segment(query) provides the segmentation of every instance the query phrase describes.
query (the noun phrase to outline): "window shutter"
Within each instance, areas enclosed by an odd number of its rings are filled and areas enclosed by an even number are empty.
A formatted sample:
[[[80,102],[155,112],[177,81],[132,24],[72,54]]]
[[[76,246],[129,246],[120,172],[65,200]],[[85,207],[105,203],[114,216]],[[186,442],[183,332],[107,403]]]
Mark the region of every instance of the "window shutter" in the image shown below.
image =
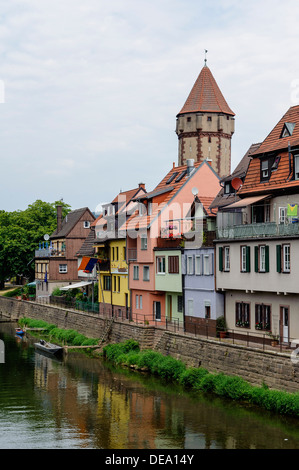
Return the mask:
[[[281,260],[282,246],[280,245],[276,245],[276,256],[277,268],[277,272],[280,273],[281,273],[282,269],[281,270],[282,266]]]
[[[259,270],[259,262],[258,264],[259,258],[259,250],[258,246],[255,246],[255,272],[258,272]]]
[[[219,247],[219,271],[223,271],[223,247]]]
[[[247,246],[246,249],[246,272],[250,272],[251,271],[251,267],[250,250],[250,246]]]
[[[269,272],[269,246],[265,246],[265,272]]]
[[[214,255],[212,252],[210,255],[210,273],[208,274],[213,275],[214,273]]]

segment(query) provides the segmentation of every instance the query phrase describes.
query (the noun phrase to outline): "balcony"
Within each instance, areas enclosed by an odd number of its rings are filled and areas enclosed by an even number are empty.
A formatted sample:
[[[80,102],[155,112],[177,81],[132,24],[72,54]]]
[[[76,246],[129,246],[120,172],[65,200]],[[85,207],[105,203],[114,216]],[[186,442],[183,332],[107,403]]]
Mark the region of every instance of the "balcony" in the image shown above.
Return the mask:
[[[65,257],[66,255],[66,251],[64,250],[56,250],[49,248],[40,248],[42,249],[35,250],[35,258],[39,258],[58,257]]]
[[[137,259],[137,248],[129,248],[128,251],[128,261],[136,261]]]
[[[271,222],[267,223],[263,223],[249,224],[231,226],[223,228],[217,228],[216,235],[217,239],[234,239],[255,238],[282,237],[299,236],[299,223],[279,224]]]

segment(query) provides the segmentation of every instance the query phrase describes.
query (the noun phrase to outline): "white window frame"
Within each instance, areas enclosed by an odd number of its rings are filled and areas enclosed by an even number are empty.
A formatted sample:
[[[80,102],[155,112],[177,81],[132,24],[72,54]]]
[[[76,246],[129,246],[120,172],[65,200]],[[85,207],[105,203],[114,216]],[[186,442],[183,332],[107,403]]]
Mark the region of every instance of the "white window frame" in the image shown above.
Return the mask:
[[[150,281],[150,270],[149,266],[143,266],[143,281],[147,281],[146,282]],[[146,273],[149,275],[145,276],[145,274]]]
[[[59,264],[59,273],[66,273],[68,272],[67,265],[68,264]]]
[[[268,178],[269,176],[269,160],[262,160],[261,163],[262,178]]]
[[[259,272],[265,272],[266,270],[266,247],[265,245],[261,245],[259,248],[260,250],[259,256],[260,264],[259,262],[260,266]]]
[[[188,275],[192,275],[193,273],[193,256],[187,256],[187,273]]]
[[[86,228],[90,228],[90,221],[84,221],[83,225],[85,229]]]
[[[198,275],[202,275],[202,267],[201,262],[202,264],[202,256],[200,255],[196,255],[195,258],[195,274]]]
[[[187,306],[188,316],[193,316],[194,314],[194,304],[193,299],[188,299],[187,302]]]
[[[282,246],[283,250],[283,272],[289,273],[291,269],[290,264],[291,261],[290,256],[290,244],[285,244]]]
[[[143,309],[143,297],[141,294],[139,297],[139,309],[143,310],[141,309]]]
[[[224,248],[224,270],[225,272],[229,272],[230,270],[230,247],[226,246]]]
[[[279,224],[285,224],[287,220],[287,207],[279,207]]]
[[[203,266],[203,273],[204,275],[208,275],[212,274],[210,272],[210,256],[211,255],[208,254],[204,255]]]
[[[135,303],[136,309],[139,309],[139,295],[136,295],[135,298]]]
[[[139,266],[137,265],[133,265],[133,280],[139,280]]]
[[[147,250],[148,247],[147,242],[147,236],[141,236],[141,250]]]
[[[165,256],[157,256],[156,259],[156,273],[159,274],[165,274],[166,272],[166,260]]]
[[[247,270],[247,246],[242,246],[241,249],[241,270],[242,272],[246,272]]]

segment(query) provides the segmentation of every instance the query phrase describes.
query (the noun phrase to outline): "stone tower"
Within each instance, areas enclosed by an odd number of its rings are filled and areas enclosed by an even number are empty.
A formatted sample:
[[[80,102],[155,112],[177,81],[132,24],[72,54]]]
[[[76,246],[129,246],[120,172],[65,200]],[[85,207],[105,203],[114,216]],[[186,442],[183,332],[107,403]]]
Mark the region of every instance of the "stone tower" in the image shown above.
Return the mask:
[[[231,139],[234,132],[234,113],[229,107],[220,90],[209,68],[205,65],[202,69],[183,107],[177,116],[176,131],[179,140],[178,161],[178,165],[185,165],[188,159],[194,159],[195,162],[209,161],[212,167],[220,177],[231,174]]]

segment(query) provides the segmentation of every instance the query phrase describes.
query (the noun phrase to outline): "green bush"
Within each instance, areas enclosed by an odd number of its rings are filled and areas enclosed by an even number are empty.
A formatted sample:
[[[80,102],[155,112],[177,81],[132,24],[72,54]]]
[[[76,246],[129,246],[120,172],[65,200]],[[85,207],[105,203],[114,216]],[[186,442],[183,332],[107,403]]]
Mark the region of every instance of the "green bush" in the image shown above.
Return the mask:
[[[196,388],[197,384],[199,384],[203,377],[208,374],[208,370],[201,368],[187,368],[182,374],[180,378],[180,383],[186,388]]]

